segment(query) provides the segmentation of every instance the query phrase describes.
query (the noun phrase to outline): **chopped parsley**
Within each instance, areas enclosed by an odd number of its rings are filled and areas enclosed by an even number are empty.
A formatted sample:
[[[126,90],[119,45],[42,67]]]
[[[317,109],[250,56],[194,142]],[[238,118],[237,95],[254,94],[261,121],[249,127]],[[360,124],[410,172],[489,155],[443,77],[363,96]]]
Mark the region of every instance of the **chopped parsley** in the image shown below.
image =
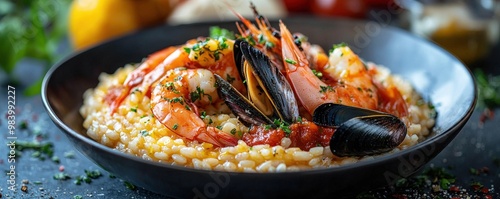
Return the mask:
[[[51,142],[43,143],[36,141],[26,142],[28,141],[24,141],[18,140],[20,141],[16,141],[15,146],[16,144],[16,151],[19,155],[20,156],[22,151],[29,149],[34,150],[33,154],[32,152],[32,157],[35,157],[41,160],[44,160],[48,158],[52,158],[54,154],[54,147],[52,143]]]
[[[177,123],[173,125],[172,128],[173,130],[177,130],[179,126],[178,125]]]
[[[209,28],[209,34],[211,38],[216,38],[214,39],[220,38],[235,39],[234,35],[236,35],[233,32],[223,28],[217,26],[213,26]]]
[[[73,199],[81,199],[84,197],[80,195],[75,195],[74,194]]]
[[[297,64],[297,62],[293,60],[289,59],[285,59],[285,63],[286,62],[290,64]]]
[[[332,86],[328,86],[330,85],[326,86],[320,86],[320,91],[318,92],[323,93],[335,91]]]
[[[315,76],[319,78],[322,78],[323,76],[322,72],[318,71],[313,69],[312,71]]]
[[[134,185],[127,181],[124,181],[124,184],[127,189],[131,190],[135,190],[136,189],[135,185]]]
[[[133,112],[137,112],[137,107],[133,108],[130,108],[130,111]]]
[[[333,48],[329,50],[329,53],[332,53],[335,49],[343,47],[346,47],[347,45],[347,43],[343,42],[342,43],[336,44],[335,44],[331,47]]]
[[[59,173],[58,173],[53,176],[53,179],[58,180],[64,181],[65,180],[71,179],[71,178],[67,173],[61,172]]]
[[[278,126],[279,129],[282,129],[288,136],[291,133],[290,124],[287,123],[287,122],[280,120],[276,119],[272,122],[277,126]]]
[[[202,89],[198,86],[197,86],[195,91],[191,92],[190,94],[190,98],[192,102],[195,102],[197,100],[202,100],[200,99],[204,96],[208,96],[207,97],[210,103],[211,101],[212,103],[212,96],[209,95],[204,93],[204,90]]]
[[[141,130],[140,133],[143,137],[149,136],[150,135],[148,131],[144,130]]]
[[[478,89],[478,106],[481,107],[488,108],[492,109],[500,106],[500,76],[488,75],[484,73],[481,69],[476,69],[474,72],[475,77],[476,77]]]

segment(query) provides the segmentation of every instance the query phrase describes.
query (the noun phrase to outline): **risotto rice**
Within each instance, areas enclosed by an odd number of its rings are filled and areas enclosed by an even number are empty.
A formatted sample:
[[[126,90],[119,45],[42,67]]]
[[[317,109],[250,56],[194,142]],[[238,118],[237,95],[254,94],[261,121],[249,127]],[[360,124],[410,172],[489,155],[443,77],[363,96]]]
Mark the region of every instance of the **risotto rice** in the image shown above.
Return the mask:
[[[119,69],[113,74],[101,74],[99,78],[100,83],[97,87],[86,91],[84,95],[84,102],[80,112],[84,119],[83,125],[87,130],[87,135],[102,144],[119,151],[135,155],[144,159],[175,165],[211,170],[219,170],[241,172],[272,172],[295,171],[314,168],[334,167],[374,158],[373,156],[357,157],[338,157],[332,154],[329,148],[320,146],[313,147],[306,151],[296,147],[290,147],[291,141],[287,136],[281,140],[281,144],[276,146],[263,145],[249,146],[240,139],[236,146],[224,147],[216,147],[209,143],[201,143],[187,140],[172,132],[156,119],[151,110],[149,97],[140,91],[132,91],[113,114],[110,113],[109,105],[103,102],[107,94],[112,87],[123,84],[128,74],[137,67],[133,65],[128,65]],[[400,91],[408,106],[408,120],[407,134],[403,142],[390,152],[402,150],[416,144],[427,136],[434,125],[435,110],[414,91],[411,85],[398,76],[392,75],[387,68],[378,66],[378,72],[374,78],[394,86]],[[221,130],[228,133],[235,128],[240,132],[247,132],[248,128],[241,123],[233,114],[212,114],[220,111],[230,113],[227,106],[222,105],[218,107],[208,107],[206,121],[211,120],[211,126],[219,126]]]

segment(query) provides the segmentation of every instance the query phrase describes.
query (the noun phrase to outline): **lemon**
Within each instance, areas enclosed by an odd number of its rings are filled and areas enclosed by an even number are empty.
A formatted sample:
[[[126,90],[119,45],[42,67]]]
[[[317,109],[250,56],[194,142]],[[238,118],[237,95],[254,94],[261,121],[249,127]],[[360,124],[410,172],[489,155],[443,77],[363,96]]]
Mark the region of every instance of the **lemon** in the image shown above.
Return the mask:
[[[79,49],[94,45],[108,39],[118,36],[143,28],[163,23],[171,12],[171,6],[169,0],[74,0],[71,5],[69,11],[68,30],[70,41],[75,49]]]

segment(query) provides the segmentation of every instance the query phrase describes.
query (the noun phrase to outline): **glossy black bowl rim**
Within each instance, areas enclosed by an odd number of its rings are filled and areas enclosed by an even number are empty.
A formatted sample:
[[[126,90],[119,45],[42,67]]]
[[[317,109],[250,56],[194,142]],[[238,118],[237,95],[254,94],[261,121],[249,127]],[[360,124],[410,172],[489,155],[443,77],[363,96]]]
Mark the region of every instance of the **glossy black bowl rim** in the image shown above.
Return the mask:
[[[84,136],[67,126],[56,114],[50,104],[48,97],[48,85],[53,73],[67,61],[77,56],[82,53],[93,49],[94,47],[112,42],[116,42],[122,39],[127,38],[148,30],[138,31],[113,39],[108,40],[102,43],[72,53],[58,62],[50,68],[43,79],[41,93],[44,106],[48,114],[52,120],[59,128],[63,130],[66,135],[71,136],[91,146],[115,155],[135,161],[154,166],[181,171],[207,173],[211,172],[236,173],[239,175],[252,175],[252,177],[266,176],[269,177],[281,175],[287,175],[299,173],[306,175],[308,174],[338,172],[345,170],[349,170],[353,168],[362,167],[380,163],[394,158],[420,150],[425,147],[428,146],[452,133],[458,134],[461,129],[469,119],[475,108],[477,101],[478,93],[475,79],[470,69],[463,64],[460,60],[450,53],[430,41],[409,33],[399,28],[388,26],[383,28],[403,34],[438,49],[452,58],[459,63],[461,67],[465,68],[473,83],[473,98],[467,110],[457,123],[448,129],[437,129],[440,131],[434,135],[430,135],[431,137],[405,149],[388,154],[383,154],[372,159],[359,161],[355,163],[343,165],[336,167],[322,168],[303,170],[295,172],[269,172],[265,173],[253,172],[249,173],[243,172],[234,172],[211,170],[205,170],[168,164],[154,161],[146,160],[131,154],[124,153],[108,147],[95,141],[89,137]],[[202,22],[189,24],[175,25],[164,25],[170,28],[175,28],[179,26],[193,26],[207,24],[216,24],[222,22]],[[354,23],[368,23],[364,20],[346,19],[342,18],[339,20],[345,20]],[[294,19],[293,17],[286,19]]]

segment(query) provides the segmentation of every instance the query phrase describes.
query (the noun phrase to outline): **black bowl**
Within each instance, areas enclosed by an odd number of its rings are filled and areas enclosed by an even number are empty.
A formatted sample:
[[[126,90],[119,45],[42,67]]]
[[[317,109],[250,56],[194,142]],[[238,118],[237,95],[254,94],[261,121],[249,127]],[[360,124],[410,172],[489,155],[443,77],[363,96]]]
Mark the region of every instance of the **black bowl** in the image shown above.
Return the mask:
[[[136,185],[157,193],[176,198],[231,198],[322,197],[348,193],[354,193],[376,187],[393,185],[398,178],[411,176],[441,151],[459,132],[471,115],[476,102],[476,90],[473,78],[469,70],[457,59],[442,49],[431,43],[411,35],[404,31],[374,22],[364,22],[341,19],[292,18],[284,20],[291,31],[304,33],[312,43],[318,43],[328,50],[334,43],[347,42],[363,59],[384,65],[411,82],[419,93],[435,104],[438,113],[434,133],[421,143],[399,152],[352,164],[333,168],[281,173],[241,173],[210,171],[168,165],[149,161],[105,147],[87,136],[82,125],[83,120],[77,111],[82,104],[82,97],[84,90],[97,86],[99,73],[111,73],[128,63],[140,62],[148,54],[170,45],[183,44],[186,40],[200,36],[207,36],[209,27],[214,25],[235,30],[234,22],[205,23],[175,26],[163,26],[135,33],[74,54],[52,67],[45,77],[42,92],[43,102],[52,120],[70,139],[78,150],[106,170]]]

